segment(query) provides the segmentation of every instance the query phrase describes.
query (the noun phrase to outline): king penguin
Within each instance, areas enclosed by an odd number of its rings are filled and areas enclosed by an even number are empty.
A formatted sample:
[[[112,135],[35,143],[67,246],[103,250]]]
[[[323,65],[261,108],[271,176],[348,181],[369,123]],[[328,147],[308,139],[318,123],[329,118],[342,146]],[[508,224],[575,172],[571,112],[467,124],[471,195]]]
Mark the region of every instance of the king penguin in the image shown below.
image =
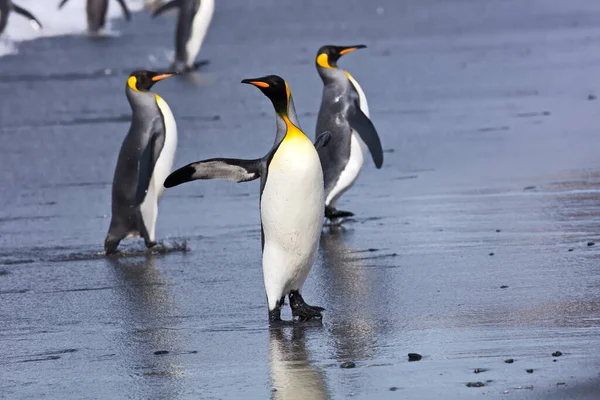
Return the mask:
[[[132,119],[129,131],[122,144],[114,176],[112,191],[112,217],[105,243],[106,255],[115,252],[121,239],[131,237],[143,237],[147,248],[155,245],[155,231],[158,209],[158,203],[164,190],[163,182],[171,170],[177,145],[177,126],[173,115],[167,103],[157,94],[149,91],[156,82],[175,75],[140,70],[131,74],[127,81],[126,94],[132,109]]]
[[[13,11],[18,14],[30,20],[31,25],[37,30],[41,29],[42,27],[41,23],[35,18],[35,16],[25,9],[15,4],[10,0],[0,0],[0,34],[3,32],[7,24],[10,11]]]
[[[321,319],[323,308],[306,304],[302,296],[302,289],[316,256],[324,214],[324,196],[323,173],[316,149],[327,145],[330,135],[327,131],[321,134],[314,144],[299,128],[288,84],[280,76],[271,75],[254,79],[244,79],[242,83],[250,84],[260,89],[272,102],[276,115],[277,132],[274,145],[264,157],[252,160],[214,158],[189,164],[172,173],[165,181],[165,187],[172,187],[192,180],[221,178],[236,182],[245,182],[260,178],[260,206],[262,241],[262,262],[265,288],[267,297],[270,323],[282,322],[280,312],[286,296],[288,295],[293,317],[299,320]]]
[[[86,6],[86,10],[88,29],[88,33],[95,36],[105,25],[109,0],[87,0]],[[131,21],[131,14],[124,0],[117,0],[122,9],[124,16],[127,21]],[[61,9],[66,4],[68,0],[61,0],[58,8]]]
[[[208,61],[203,61],[195,62],[195,58],[199,52],[212,19],[214,8],[214,0],[173,0],[158,7],[153,13],[153,17],[171,9],[178,8],[179,12],[175,40],[175,59],[171,68],[179,73],[189,72],[198,68],[208,63]]]
[[[325,216],[331,220],[353,216],[353,212],[336,210],[336,201],[355,183],[364,162],[364,155],[368,148],[377,169],[381,168],[383,161],[383,153],[380,139],[374,126],[369,117],[369,111],[366,97],[357,81],[346,71],[337,66],[338,59],[343,55],[366,46],[360,45],[345,47],[327,45],[320,48],[316,58],[316,67],[324,85],[322,100],[317,120],[316,132],[330,131],[331,135],[331,143],[318,151],[324,173],[325,189],[326,198],[325,203]]]

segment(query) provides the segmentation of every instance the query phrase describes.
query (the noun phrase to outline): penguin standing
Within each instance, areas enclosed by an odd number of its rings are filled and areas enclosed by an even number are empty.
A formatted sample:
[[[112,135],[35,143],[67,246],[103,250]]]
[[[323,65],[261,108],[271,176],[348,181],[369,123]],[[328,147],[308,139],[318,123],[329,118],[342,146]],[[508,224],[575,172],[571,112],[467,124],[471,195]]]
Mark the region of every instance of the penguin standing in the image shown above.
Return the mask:
[[[177,129],[175,120],[167,103],[155,93],[149,91],[155,83],[175,74],[163,74],[147,71],[136,71],[127,79],[126,94],[133,112],[130,129],[122,144],[114,176],[112,191],[112,217],[105,243],[106,255],[115,252],[121,239],[131,237],[143,237],[147,248],[155,245],[155,231],[158,209],[158,203],[163,192],[163,182],[171,170],[177,144]]]
[[[323,173],[316,149],[326,145],[330,136],[328,132],[321,134],[314,145],[299,128],[289,88],[286,82],[278,76],[271,75],[255,79],[246,79],[241,82],[256,86],[271,100],[276,113],[277,133],[274,145],[264,157],[252,160],[216,158],[192,163],[173,172],[165,181],[165,187],[172,187],[192,180],[221,178],[236,182],[245,182],[260,178],[260,203],[264,282],[267,296],[270,322],[281,322],[280,312],[286,296],[288,296],[293,316],[300,320],[321,319],[323,308],[306,304],[301,294],[303,285],[315,259],[323,222],[324,199]]]
[[[28,19],[34,28],[34,29],[38,30],[42,28],[41,23],[37,20],[33,14],[21,7],[15,4],[10,0],[0,0],[0,34],[3,32],[7,24],[10,11],[14,11],[15,13],[19,14]]]
[[[199,52],[212,19],[214,10],[214,0],[173,0],[157,8],[153,13],[153,17],[173,8],[179,8],[179,14],[176,31],[175,44],[176,51],[172,69],[179,73],[188,72],[208,63],[208,61],[195,62],[195,58]]]
[[[316,132],[330,131],[332,140],[328,146],[319,150],[319,155],[324,172],[325,190],[326,197],[325,204],[325,216],[331,220],[345,217],[354,216],[352,212],[336,210],[335,205],[339,198],[353,185],[357,178],[364,162],[364,153],[368,148],[377,169],[381,168],[383,161],[383,153],[381,143],[376,130],[369,117],[369,111],[366,97],[357,81],[346,71],[337,67],[337,61],[342,55],[367,46],[361,45],[345,47],[327,45],[320,48],[316,58],[316,67],[324,85],[322,101],[318,115]]]
[[[88,29],[89,34],[97,34],[105,25],[108,8],[108,4],[109,0],[87,0],[86,6],[86,10]],[[122,9],[126,20],[128,21],[132,18],[130,12],[124,0],[117,0]],[[62,0],[57,8],[61,9],[65,5],[68,0]]]

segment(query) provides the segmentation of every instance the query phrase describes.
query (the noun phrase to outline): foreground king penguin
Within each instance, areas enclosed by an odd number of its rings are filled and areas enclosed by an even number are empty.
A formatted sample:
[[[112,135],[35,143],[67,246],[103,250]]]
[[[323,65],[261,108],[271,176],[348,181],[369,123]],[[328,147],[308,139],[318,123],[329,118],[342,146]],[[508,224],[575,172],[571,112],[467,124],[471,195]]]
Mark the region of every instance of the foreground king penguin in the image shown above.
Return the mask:
[[[257,86],[271,101],[276,113],[277,133],[274,145],[264,157],[251,160],[216,158],[192,163],[173,172],[165,181],[165,187],[172,187],[192,180],[221,178],[236,182],[252,181],[260,177],[260,203],[264,281],[267,297],[270,322],[276,323],[281,321],[281,308],[288,295],[293,317],[302,321],[322,318],[323,308],[306,304],[302,296],[302,288],[316,256],[324,215],[324,196],[323,173],[316,149],[326,145],[330,137],[327,132],[320,135],[314,145],[306,135],[300,130],[290,91],[286,82],[278,76],[271,75],[255,79],[246,79],[241,82]]]
[[[331,141],[328,146],[322,148],[318,151],[324,173],[325,189],[325,216],[331,220],[353,216],[353,212],[336,210],[336,201],[355,183],[364,162],[364,155],[368,148],[377,169],[381,168],[383,161],[383,153],[380,139],[374,126],[369,117],[369,110],[365,95],[357,81],[346,71],[337,66],[338,59],[343,55],[366,46],[362,45],[344,47],[327,45],[320,48],[316,58],[316,67],[324,85],[321,107],[318,114],[316,133],[327,131],[331,132]]]
[[[172,69],[179,73],[189,72],[198,68],[209,62],[203,61],[195,62],[195,59],[200,50],[212,18],[214,10],[214,0],[172,0],[157,8],[153,13],[154,17],[170,9],[178,8],[179,10],[175,40],[175,59],[172,65]]]
[[[132,109],[132,119],[129,131],[122,144],[114,176],[112,191],[112,217],[105,243],[106,255],[115,252],[122,238],[142,237],[147,247],[155,246],[155,229],[158,211],[158,203],[164,190],[163,182],[171,170],[177,145],[177,129],[175,120],[169,106],[159,95],[149,91],[156,82],[174,75],[140,70],[131,74],[127,81],[126,94]]]
[[[0,34],[3,32],[7,24],[10,11],[13,11],[18,14],[30,20],[31,25],[37,30],[41,29],[41,23],[30,12],[14,3],[10,0],[0,0]]]

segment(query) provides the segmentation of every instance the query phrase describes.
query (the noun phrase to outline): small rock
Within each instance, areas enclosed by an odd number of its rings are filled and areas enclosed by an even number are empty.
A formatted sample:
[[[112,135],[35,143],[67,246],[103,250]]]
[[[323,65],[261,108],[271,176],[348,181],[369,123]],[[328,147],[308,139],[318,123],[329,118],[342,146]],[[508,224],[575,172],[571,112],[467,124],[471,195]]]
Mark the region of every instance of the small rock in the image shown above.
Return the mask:
[[[553,358],[554,357],[557,357],[562,356],[562,352],[558,351],[556,351],[552,353]]]
[[[532,190],[536,188],[536,186],[527,186],[522,190]]]
[[[169,353],[170,352],[165,350],[159,350],[161,351],[156,351],[155,350],[154,355],[164,355]]]
[[[502,231],[500,229],[496,229],[497,234],[498,233]]]
[[[522,386],[517,386],[513,388],[519,390],[522,389]]]
[[[587,98],[589,101],[596,100],[597,97],[595,95],[591,94],[589,94]]]
[[[500,286],[501,289],[505,289],[509,287],[508,285],[504,285]]]
[[[566,385],[566,383],[564,382],[558,382],[556,383],[557,387],[559,385]]]
[[[477,368],[472,371],[476,374],[477,374],[488,371],[488,369],[484,368]]]
[[[486,385],[482,382],[469,382],[465,384],[467,385],[465,386],[470,387],[483,387]]]
[[[494,256],[494,254],[495,253],[491,252],[490,251],[489,256]]]
[[[409,362],[416,361],[418,361],[422,359],[422,356],[420,354],[416,353],[410,353],[409,352],[408,357]]]
[[[528,373],[532,373],[535,371],[532,369],[526,369],[526,372]]]
[[[591,242],[587,242],[587,246],[594,246],[595,244],[596,243],[589,241]]]
[[[527,385],[526,384],[525,389],[530,389],[530,390],[534,388],[534,386],[532,385]]]
[[[553,359],[553,362],[557,362],[557,359]]]
[[[568,251],[569,252],[571,252],[575,250],[573,248],[569,248]]]
[[[355,368],[356,366],[356,364],[354,362],[350,361],[346,362],[345,362],[340,365],[340,368],[346,369]]]
[[[510,363],[508,364],[514,363],[514,359],[510,358],[508,359],[507,359],[503,362],[508,363]]]
[[[390,386],[389,391],[397,391],[398,389],[398,387],[391,387]]]
[[[509,392],[510,391],[506,390],[502,393],[504,394],[508,394]]]

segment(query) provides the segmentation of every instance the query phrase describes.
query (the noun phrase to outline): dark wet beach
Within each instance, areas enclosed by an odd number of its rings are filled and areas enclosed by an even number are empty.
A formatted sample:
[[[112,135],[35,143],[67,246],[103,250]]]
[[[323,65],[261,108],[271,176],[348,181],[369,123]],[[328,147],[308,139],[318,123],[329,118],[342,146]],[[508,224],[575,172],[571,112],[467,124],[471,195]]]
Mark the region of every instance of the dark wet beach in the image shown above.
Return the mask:
[[[358,215],[342,229],[324,229],[318,260],[305,286],[306,301],[326,308],[323,323],[269,330],[260,259],[258,183],[198,182],[167,190],[161,203],[157,233],[170,249],[186,242],[189,250],[144,255],[141,241],[123,241],[127,257],[106,259],[101,253],[110,215],[110,187],[119,146],[127,130],[130,111],[123,91],[127,74],[134,69],[167,66],[149,61],[171,47],[175,19],[136,14],[131,24],[116,23],[120,37],[91,41],[82,35],[47,38],[19,44],[19,55],[0,57],[0,399],[140,398],[145,399],[232,398],[315,399],[350,398],[464,399],[472,397],[530,399],[600,399],[600,169],[599,100],[600,8],[594,1],[556,2],[411,0],[292,2],[234,0],[216,4],[215,18],[200,57],[212,60],[201,74],[162,82],[153,87],[169,104],[178,122],[179,144],[175,167],[210,156],[259,157],[271,146],[275,134],[271,105],[258,91],[238,83],[241,79],[275,72],[289,81],[303,129],[313,138],[322,85],[312,63],[316,50],[325,43],[369,45],[339,61],[362,85],[387,154],[381,171],[368,164],[357,183],[340,204]],[[409,362],[408,352],[423,355],[421,361]],[[355,368],[339,368],[344,362],[355,362]]]

